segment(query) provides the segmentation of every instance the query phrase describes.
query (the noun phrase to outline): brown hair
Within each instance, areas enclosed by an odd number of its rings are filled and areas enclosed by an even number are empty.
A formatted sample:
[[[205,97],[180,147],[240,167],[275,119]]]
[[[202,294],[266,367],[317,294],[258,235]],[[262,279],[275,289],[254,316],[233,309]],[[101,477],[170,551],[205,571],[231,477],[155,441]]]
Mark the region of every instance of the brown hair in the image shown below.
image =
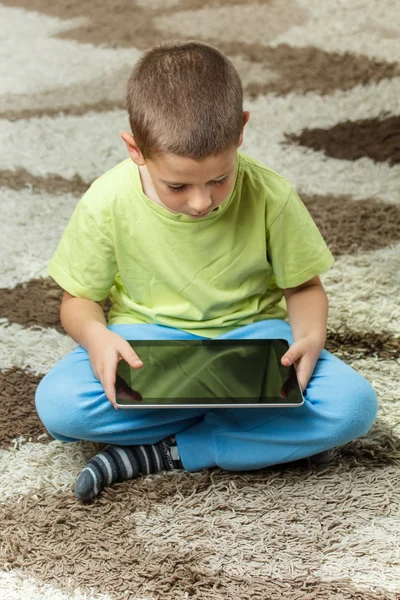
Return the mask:
[[[209,45],[195,41],[165,43],[152,47],[144,53],[134,67],[128,82],[126,102],[132,133],[145,159],[166,152],[198,160],[220,152],[229,146],[238,143],[243,124],[243,91],[239,75],[228,58],[215,48]]]

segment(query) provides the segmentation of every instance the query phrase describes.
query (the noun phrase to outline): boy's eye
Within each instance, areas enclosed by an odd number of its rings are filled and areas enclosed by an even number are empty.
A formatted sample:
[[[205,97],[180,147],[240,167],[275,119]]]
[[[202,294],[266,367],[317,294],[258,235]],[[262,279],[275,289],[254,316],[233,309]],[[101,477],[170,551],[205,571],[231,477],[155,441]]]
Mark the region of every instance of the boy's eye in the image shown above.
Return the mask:
[[[223,177],[225,178],[219,180],[215,180],[211,182],[211,185],[220,185],[224,183],[225,183],[225,182],[227,178],[227,176]]]
[[[173,192],[178,192],[184,189],[185,189],[186,185],[184,185],[177,187],[173,187],[167,184],[167,188]]]
[[[188,187],[186,184],[178,187],[174,187],[167,184],[167,188],[173,192],[178,192]],[[209,183],[212,185],[220,185],[226,182],[227,176],[226,176],[222,179],[218,180],[214,180]]]

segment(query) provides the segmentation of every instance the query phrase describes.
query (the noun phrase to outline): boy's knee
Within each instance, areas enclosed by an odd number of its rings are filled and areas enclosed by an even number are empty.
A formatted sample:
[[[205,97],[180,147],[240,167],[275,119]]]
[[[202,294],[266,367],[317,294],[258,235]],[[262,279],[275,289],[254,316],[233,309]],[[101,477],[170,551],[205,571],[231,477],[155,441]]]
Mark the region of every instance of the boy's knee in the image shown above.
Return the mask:
[[[378,409],[378,400],[376,392],[372,386],[372,385],[365,381],[367,389],[365,391],[365,400],[364,400],[367,412],[367,414],[369,421],[367,432],[370,429],[376,418]]]
[[[54,391],[49,383],[49,378],[47,374],[39,383],[35,395],[35,404],[37,413],[40,419],[48,431],[51,432],[54,430],[55,421],[57,420],[57,410],[55,410],[57,403],[57,398],[55,398]]]
[[[367,434],[376,418],[378,406],[377,396],[375,391],[371,385],[362,376],[358,375],[352,387],[347,390],[347,410],[345,409],[343,413],[343,419],[341,424],[342,430],[340,432],[344,439],[342,444]]]
[[[71,395],[67,398],[65,393],[59,393],[63,386],[56,385],[50,374],[48,374],[40,381],[35,394],[35,404],[37,413],[41,421],[53,438],[62,441],[74,441],[75,438],[70,438],[65,431],[74,415],[71,414],[74,404],[71,400]],[[69,390],[67,386],[64,390]]]
[[[35,393],[35,402],[36,410],[41,420],[43,421],[42,415],[47,412],[48,396],[47,383],[46,378],[47,380],[47,374],[39,383]]]

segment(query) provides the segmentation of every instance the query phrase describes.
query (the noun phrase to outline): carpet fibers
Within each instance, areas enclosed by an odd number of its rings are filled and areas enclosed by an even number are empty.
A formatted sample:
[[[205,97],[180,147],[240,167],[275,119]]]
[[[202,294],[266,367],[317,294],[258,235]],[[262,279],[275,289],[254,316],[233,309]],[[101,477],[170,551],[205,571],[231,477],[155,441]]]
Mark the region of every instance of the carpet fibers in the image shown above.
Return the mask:
[[[331,600],[400,600],[400,193],[400,115],[399,9],[396,0],[119,0],[107,3],[91,0],[2,0],[0,7],[0,149],[0,202],[1,210],[0,265],[0,600]],[[243,79],[246,110],[252,112],[242,149],[290,179],[305,202],[336,257],[335,265],[322,279],[331,300],[327,348],[363,374],[374,385],[379,397],[378,419],[367,436],[335,450],[328,465],[301,465],[231,473],[215,468],[196,473],[170,472],[140,478],[106,489],[92,505],[79,505],[72,492],[75,479],[87,460],[102,446],[90,443],[63,444],[50,439],[35,413],[34,393],[38,380],[76,344],[65,335],[59,321],[60,290],[48,277],[45,269],[79,197],[94,179],[127,156],[119,133],[129,127],[124,108],[124,91],[129,71],[143,49],[162,39],[200,39],[216,45],[232,59]]]

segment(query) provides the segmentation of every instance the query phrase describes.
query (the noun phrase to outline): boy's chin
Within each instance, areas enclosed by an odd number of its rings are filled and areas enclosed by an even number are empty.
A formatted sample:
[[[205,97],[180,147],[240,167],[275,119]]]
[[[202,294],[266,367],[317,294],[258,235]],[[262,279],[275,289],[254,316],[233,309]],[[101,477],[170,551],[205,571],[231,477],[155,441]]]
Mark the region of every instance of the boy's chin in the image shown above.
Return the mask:
[[[199,215],[194,215],[190,213],[185,213],[188,215],[194,218],[203,218],[207,216],[218,209],[218,207],[216,207],[206,212]]]

